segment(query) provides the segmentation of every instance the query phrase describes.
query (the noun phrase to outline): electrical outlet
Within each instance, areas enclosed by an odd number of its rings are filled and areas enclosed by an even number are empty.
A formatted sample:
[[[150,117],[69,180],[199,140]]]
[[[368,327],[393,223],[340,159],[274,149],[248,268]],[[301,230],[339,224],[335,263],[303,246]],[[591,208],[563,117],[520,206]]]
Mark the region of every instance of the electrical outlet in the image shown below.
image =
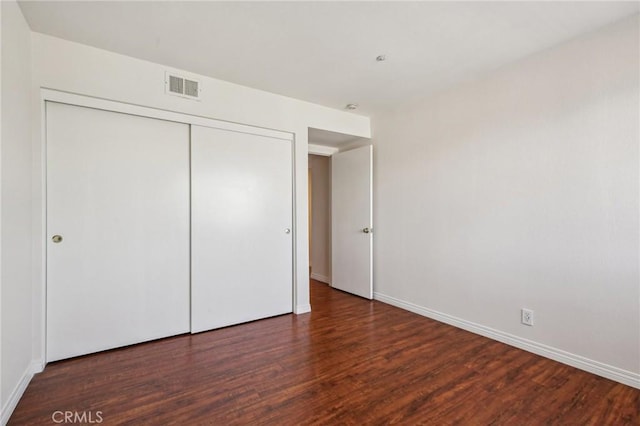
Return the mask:
[[[532,310],[523,308],[522,310],[521,308],[521,320],[522,324],[530,326],[534,326],[534,311]]]

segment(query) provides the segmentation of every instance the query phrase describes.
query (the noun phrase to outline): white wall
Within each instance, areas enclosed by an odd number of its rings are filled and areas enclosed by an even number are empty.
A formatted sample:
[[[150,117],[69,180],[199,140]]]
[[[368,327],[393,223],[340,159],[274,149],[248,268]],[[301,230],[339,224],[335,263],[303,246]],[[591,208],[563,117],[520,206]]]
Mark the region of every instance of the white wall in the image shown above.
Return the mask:
[[[311,227],[312,238],[311,245],[311,277],[326,283],[331,283],[331,158],[326,156],[313,155],[309,155],[309,165],[311,172],[312,193],[311,216],[312,220]]]
[[[31,215],[32,211],[31,194],[31,116],[29,91],[31,87],[30,31],[16,3],[3,1],[1,5],[2,59],[2,89],[1,93],[2,113],[2,126],[0,143],[1,173],[1,255],[0,259],[1,317],[1,379],[0,396],[2,408],[2,422],[6,420],[31,376],[32,344],[32,296]]]
[[[369,118],[197,75],[202,84],[202,101],[194,101],[164,94],[165,71],[172,68],[32,32],[34,102],[39,103],[38,88],[51,89],[149,107],[295,133],[295,208],[296,248],[294,253],[296,265],[294,297],[294,309],[298,314],[309,310],[308,279],[308,260],[307,149],[308,127],[365,137],[370,137],[370,122]],[[43,156],[41,136],[41,117],[39,112],[33,116],[34,139],[33,145],[35,160],[34,169],[34,240],[37,244],[34,258],[36,281],[43,282],[43,228],[42,224]],[[41,309],[36,309],[36,353],[42,354],[43,339]],[[42,307],[42,288],[34,302],[36,307]],[[183,76],[188,73],[178,70]]]
[[[586,35],[493,72],[487,77],[374,118],[375,170],[375,291],[378,298],[559,359],[640,387],[639,180],[639,23],[637,15],[592,34]],[[535,310],[535,327],[520,325],[520,307]]]

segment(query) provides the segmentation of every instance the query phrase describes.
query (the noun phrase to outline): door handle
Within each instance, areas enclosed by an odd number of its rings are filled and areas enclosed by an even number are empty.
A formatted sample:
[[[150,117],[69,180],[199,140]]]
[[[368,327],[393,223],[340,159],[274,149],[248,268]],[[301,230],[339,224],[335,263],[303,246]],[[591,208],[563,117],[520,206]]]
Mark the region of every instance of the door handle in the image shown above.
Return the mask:
[[[52,238],[53,243],[58,243],[62,242],[63,238],[61,235],[54,235]]]
[[[372,229],[371,229],[367,227],[366,227],[362,229],[362,232],[366,234],[372,233]]]

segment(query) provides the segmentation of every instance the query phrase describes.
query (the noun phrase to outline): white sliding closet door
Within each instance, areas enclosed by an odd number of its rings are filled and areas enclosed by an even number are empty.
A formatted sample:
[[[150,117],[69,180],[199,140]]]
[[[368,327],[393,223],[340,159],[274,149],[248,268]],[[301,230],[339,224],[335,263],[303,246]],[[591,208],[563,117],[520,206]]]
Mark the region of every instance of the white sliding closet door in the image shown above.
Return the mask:
[[[88,108],[48,102],[46,106],[47,143],[47,362],[182,333],[189,331],[189,125]]]
[[[192,168],[192,316],[191,323],[193,333],[272,316],[292,312],[292,141],[212,128],[192,126],[191,152]]]

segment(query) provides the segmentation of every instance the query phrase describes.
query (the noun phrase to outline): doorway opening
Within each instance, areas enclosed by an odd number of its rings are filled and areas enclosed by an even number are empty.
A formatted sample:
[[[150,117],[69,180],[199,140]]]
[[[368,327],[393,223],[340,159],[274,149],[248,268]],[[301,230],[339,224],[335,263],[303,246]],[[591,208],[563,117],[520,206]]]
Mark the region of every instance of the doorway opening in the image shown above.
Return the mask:
[[[308,163],[309,181],[309,255],[310,279],[322,282],[331,285],[331,243],[331,167],[331,157],[310,154]]]
[[[309,128],[309,154],[308,161],[309,183],[309,251],[310,279],[325,283],[336,289],[369,299],[373,297],[373,286],[372,193],[373,150],[370,140],[339,133]]]

